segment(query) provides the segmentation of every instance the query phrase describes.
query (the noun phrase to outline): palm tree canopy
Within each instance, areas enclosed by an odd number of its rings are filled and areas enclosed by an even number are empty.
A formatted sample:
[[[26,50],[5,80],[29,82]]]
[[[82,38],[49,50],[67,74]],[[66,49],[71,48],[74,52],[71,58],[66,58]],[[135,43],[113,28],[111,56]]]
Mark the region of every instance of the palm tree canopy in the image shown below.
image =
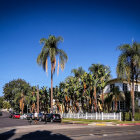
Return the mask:
[[[89,68],[90,73],[93,75],[93,79],[98,81],[101,87],[104,87],[106,82],[110,79],[111,76],[110,75],[111,72],[109,67],[102,64],[92,64]]]
[[[82,67],[77,68],[79,69],[72,69],[71,72],[72,74],[73,72],[74,76],[79,78],[85,73],[85,69],[84,71]]]
[[[121,52],[121,53],[118,60],[117,69],[117,75],[119,78],[126,79],[129,81],[133,79],[133,80],[137,80],[139,78],[140,74],[140,44],[139,44],[135,42],[132,45],[132,46],[128,44],[124,44],[124,45],[118,47],[118,48]]]
[[[59,36],[60,37],[57,37],[50,35],[48,39],[44,38],[43,37],[40,41],[41,44],[43,44],[43,47],[40,54],[38,55],[37,59],[37,63],[40,65],[42,65],[43,69],[47,71],[48,67],[47,66],[47,61],[49,57],[51,62],[51,63],[53,66],[54,67],[53,72],[55,71],[56,61],[56,56],[58,56],[58,68],[59,66],[59,59],[60,61],[60,65],[62,70],[64,69],[65,63],[66,63],[68,59],[67,55],[63,50],[58,48],[58,43],[63,41],[63,38]]]
[[[89,68],[90,73],[95,74],[93,75],[97,75],[98,78],[99,76],[99,78],[103,76],[105,72],[106,73],[110,73],[108,74],[112,73],[110,72],[110,68],[109,67],[102,64],[92,64]]]

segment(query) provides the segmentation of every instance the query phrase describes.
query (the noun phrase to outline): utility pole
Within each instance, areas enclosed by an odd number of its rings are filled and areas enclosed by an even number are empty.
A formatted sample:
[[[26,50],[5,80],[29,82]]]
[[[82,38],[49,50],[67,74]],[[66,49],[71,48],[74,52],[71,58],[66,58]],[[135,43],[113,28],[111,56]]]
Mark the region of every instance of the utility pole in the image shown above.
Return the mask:
[[[37,86],[37,113],[39,113],[39,86]]]

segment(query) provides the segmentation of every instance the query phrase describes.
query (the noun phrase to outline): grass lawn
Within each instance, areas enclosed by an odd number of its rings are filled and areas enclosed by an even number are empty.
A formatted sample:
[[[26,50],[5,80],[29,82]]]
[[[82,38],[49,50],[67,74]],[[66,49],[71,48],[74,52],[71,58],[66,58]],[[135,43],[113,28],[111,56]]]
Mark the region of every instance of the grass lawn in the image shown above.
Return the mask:
[[[67,119],[62,119],[62,122],[67,123],[75,123],[84,124],[97,123],[104,123],[111,122],[117,124],[122,124],[135,123],[140,123],[140,121],[133,121],[135,122],[130,121],[126,121],[112,120],[97,120],[83,119],[73,119],[65,118]]]

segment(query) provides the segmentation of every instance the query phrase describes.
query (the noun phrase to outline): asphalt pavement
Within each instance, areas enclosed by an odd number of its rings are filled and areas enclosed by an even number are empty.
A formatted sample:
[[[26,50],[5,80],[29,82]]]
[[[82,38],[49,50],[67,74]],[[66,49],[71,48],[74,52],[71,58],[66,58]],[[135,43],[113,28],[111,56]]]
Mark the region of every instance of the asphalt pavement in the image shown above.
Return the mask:
[[[48,123],[48,124],[41,123],[36,125],[29,125],[27,121],[25,120],[19,120],[8,118],[8,114],[4,114],[0,119],[0,140],[48,140],[99,140],[139,140],[140,138],[140,126],[97,126],[69,124]]]

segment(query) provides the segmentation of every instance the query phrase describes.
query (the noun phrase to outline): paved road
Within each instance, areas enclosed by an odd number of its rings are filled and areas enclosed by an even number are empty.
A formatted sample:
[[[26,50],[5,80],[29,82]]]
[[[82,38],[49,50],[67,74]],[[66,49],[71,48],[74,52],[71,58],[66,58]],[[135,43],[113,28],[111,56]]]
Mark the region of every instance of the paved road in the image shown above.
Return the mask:
[[[22,126],[18,126],[8,127],[1,127],[0,130],[0,140],[46,140],[139,140],[140,138],[140,126],[107,126],[109,127],[103,126],[96,126],[80,125],[56,124],[38,125],[28,125],[28,122],[26,126],[24,126],[24,120],[10,120],[5,116],[2,117],[4,118],[0,117],[0,125],[1,123],[1,119],[4,121],[4,120],[8,120],[9,121],[9,125],[13,124],[12,121],[17,121],[17,122],[22,124]],[[4,122],[3,121],[3,124],[4,126]],[[7,122],[6,125],[7,126]]]
[[[4,111],[2,116],[0,116],[0,128],[6,127],[17,126],[21,126],[30,125],[28,121],[26,120],[15,119],[9,118],[9,113],[5,112]],[[43,122],[39,122],[39,124],[43,124]],[[34,121],[32,124],[34,125]]]

